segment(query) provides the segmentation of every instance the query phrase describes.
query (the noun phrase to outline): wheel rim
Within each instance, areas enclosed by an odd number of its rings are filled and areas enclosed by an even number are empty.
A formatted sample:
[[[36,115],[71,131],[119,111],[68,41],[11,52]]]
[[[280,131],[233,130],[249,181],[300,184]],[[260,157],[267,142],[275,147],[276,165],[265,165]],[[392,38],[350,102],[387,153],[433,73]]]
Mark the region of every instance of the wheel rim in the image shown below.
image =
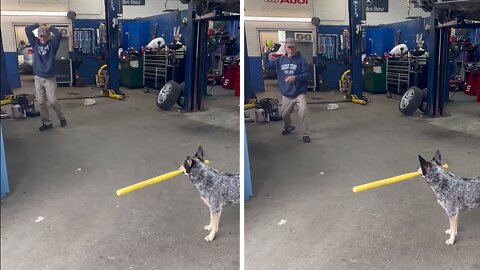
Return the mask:
[[[158,95],[157,100],[159,104],[163,103],[166,99],[166,97],[170,94],[171,90],[171,86],[170,84],[166,84],[160,91]]]
[[[408,106],[414,95],[414,91],[413,89],[409,89],[404,95],[401,100],[400,104],[400,108],[404,109],[405,108]]]

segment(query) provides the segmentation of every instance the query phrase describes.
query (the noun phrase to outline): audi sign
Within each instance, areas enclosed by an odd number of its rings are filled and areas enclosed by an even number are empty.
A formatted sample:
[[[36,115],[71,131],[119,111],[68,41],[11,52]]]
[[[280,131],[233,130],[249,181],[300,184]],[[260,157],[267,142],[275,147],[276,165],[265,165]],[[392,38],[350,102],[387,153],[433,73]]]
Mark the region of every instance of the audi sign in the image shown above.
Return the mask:
[[[308,5],[308,0],[264,0],[264,2],[269,3],[287,4],[304,4]]]

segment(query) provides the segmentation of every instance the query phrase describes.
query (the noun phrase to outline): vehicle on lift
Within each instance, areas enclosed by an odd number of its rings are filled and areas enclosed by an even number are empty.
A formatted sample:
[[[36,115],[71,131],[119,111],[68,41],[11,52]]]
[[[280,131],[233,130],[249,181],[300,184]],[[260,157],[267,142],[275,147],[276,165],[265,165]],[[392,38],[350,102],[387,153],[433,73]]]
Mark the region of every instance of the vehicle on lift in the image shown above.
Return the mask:
[[[214,10],[221,11],[219,10],[223,11],[240,14],[240,0],[180,0],[180,2],[184,4],[188,4],[191,2],[194,6],[196,14],[200,16],[204,15]]]
[[[463,83],[463,75],[454,74],[453,77],[446,73],[446,63],[449,63],[448,59],[447,50],[442,49],[450,47],[450,58],[456,58],[455,53],[460,52],[460,47],[471,46],[466,40],[455,40],[453,43],[451,37],[447,32],[450,27],[466,28],[470,25],[474,25],[468,20],[475,21],[480,21],[480,1],[476,0],[409,0],[409,4],[413,3],[415,7],[420,7],[426,12],[432,12],[430,17],[436,19],[431,28],[434,29],[435,38],[440,38],[435,43],[429,45],[435,49],[430,49],[431,52],[437,51],[439,56],[431,59],[430,67],[428,72],[429,78],[429,92],[432,92],[431,99],[432,104],[428,104],[427,99],[427,91],[423,89],[423,102],[421,102],[420,109],[430,116],[445,115],[445,105],[448,99],[448,94],[443,89],[465,90],[467,84]],[[443,71],[438,74],[437,70]],[[471,83],[475,82],[472,78]],[[418,94],[418,91],[412,90]],[[430,108],[428,112],[426,108]]]
[[[438,9],[438,13],[437,18],[440,23],[445,23],[453,19],[467,19],[471,20],[480,21],[480,13],[478,12],[478,8],[480,5],[479,1],[473,0],[452,1],[440,0],[442,1],[435,0],[410,0],[410,3],[414,4],[414,7],[420,7],[423,11],[427,12],[431,12],[434,7]],[[464,5],[467,4],[467,6]]]

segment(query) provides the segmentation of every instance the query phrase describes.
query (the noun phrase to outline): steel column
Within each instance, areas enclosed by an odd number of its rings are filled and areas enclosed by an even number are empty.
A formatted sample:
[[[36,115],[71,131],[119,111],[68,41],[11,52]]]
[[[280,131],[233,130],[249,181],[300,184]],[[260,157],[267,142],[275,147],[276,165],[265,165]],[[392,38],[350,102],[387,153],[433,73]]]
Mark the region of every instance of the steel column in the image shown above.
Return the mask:
[[[435,16],[436,12],[434,8],[431,13],[429,20],[429,24],[431,28],[429,35],[429,50],[428,78],[427,87],[428,85],[427,102],[427,109],[424,113],[428,116],[434,116],[437,112],[438,105],[437,100],[437,82],[439,67],[439,62],[440,62],[438,58],[439,54],[438,46],[439,34],[438,30],[436,26],[436,20]]]
[[[352,59],[351,69],[352,81],[353,92],[358,98],[362,98],[363,94],[363,82],[361,57],[362,53],[362,35],[363,29],[362,22],[365,18],[364,19],[365,8],[362,0],[349,0],[349,20],[350,42],[350,47]]]
[[[441,75],[439,79],[438,96],[438,115],[444,116],[447,115],[446,108],[446,104],[449,98],[449,80],[450,76],[449,63],[449,50],[450,44],[449,40],[450,34],[450,27],[446,28],[439,28],[440,34],[439,40],[440,44],[439,51],[440,49],[440,71],[439,69]]]
[[[122,5],[122,0],[105,0],[106,27],[107,39],[107,55],[108,73],[109,77],[108,81],[109,85],[108,89],[112,90],[116,93],[120,93],[119,86],[119,63],[118,59],[119,39],[120,26],[119,25],[119,15],[123,14]]]
[[[196,52],[197,40],[196,32],[197,24],[195,20],[194,6],[191,1],[188,5],[187,18],[187,25],[185,31],[185,38],[187,49],[185,56],[185,78],[184,97],[185,97],[183,110],[188,112],[193,110],[194,103],[195,73],[194,67],[195,67]]]
[[[429,23],[432,27],[429,36],[429,45],[428,86],[427,102],[428,104],[425,114],[426,116],[435,117],[447,114],[446,113],[446,103],[449,97],[449,80],[450,76],[448,67],[449,63],[449,33],[450,27],[438,27],[438,23],[436,19],[436,9],[434,8],[429,19]]]
[[[197,102],[195,109],[201,111],[205,109],[203,105],[203,100],[207,93],[207,80],[208,68],[207,64],[208,50],[208,36],[207,34],[209,22],[207,20],[203,20],[197,22],[197,37],[198,41],[197,52],[197,57],[196,70],[197,70],[196,74],[198,77],[196,82],[198,82],[197,89],[197,94],[196,98]]]

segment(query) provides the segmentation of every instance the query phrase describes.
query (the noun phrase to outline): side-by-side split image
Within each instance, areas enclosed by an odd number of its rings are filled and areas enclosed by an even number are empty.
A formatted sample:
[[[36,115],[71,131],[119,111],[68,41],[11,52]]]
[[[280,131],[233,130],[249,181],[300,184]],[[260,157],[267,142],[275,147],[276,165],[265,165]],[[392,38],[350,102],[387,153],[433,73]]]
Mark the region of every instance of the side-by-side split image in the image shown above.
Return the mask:
[[[0,269],[9,270],[54,269],[270,270],[287,269],[304,270],[441,269],[480,270],[477,250],[480,246],[480,28],[480,0],[395,1],[391,0],[81,0],[3,0],[1,6],[0,67]]]

